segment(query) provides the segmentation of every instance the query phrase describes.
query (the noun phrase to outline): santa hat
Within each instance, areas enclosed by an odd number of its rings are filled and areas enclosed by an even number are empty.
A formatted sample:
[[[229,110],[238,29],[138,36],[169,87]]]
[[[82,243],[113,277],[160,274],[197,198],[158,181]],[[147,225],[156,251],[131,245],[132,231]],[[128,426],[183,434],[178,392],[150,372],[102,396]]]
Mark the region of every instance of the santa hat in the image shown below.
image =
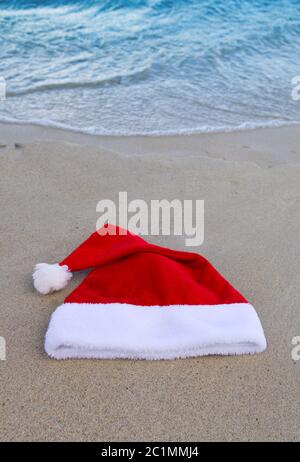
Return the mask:
[[[168,359],[210,355],[253,354],[265,350],[266,342],[262,326],[254,308],[204,257],[194,253],[173,250],[150,244],[137,236],[113,226],[107,226],[94,233],[62,262],[50,265],[43,263],[37,265],[33,274],[34,286],[39,293],[44,294],[63,289],[71,279],[71,271],[91,269],[90,273],[53,313],[46,336],[45,349],[48,354],[56,359],[77,358],[121,358],[144,359]]]

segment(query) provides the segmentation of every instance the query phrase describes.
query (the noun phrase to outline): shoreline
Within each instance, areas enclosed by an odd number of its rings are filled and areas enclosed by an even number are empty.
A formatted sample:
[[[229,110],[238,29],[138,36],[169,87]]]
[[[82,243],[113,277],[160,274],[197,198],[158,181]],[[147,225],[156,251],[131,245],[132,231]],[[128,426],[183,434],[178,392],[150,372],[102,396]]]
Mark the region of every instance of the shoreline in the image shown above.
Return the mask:
[[[26,124],[0,123],[0,143],[5,146],[16,142],[20,144],[45,143],[63,143],[104,149],[123,156],[159,156],[163,154],[174,157],[199,156],[231,161],[239,161],[255,163],[261,166],[288,164],[298,165],[300,161],[299,144],[299,125],[291,125],[280,127],[272,127],[242,130],[229,132],[204,133],[189,135],[162,135],[158,136],[138,135],[119,136],[101,135],[93,135],[70,131],[65,129]]]

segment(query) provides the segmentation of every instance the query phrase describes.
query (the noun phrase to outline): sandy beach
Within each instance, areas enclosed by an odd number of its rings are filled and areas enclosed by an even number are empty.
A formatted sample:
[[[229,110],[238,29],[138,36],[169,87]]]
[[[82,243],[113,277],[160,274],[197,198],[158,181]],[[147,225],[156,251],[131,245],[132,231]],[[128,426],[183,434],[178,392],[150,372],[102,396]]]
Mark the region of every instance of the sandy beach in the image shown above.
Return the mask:
[[[55,129],[21,125],[0,124],[1,212],[0,228],[1,232],[0,258],[2,263],[1,288],[0,336],[6,339],[7,360],[0,362],[0,441],[248,441],[271,440],[294,441],[299,439],[299,396],[300,362],[292,362],[292,337],[300,334],[299,307],[300,147],[299,126],[224,133],[169,137],[107,137],[91,136]],[[196,251],[208,258],[255,306],[264,327],[268,343],[268,350],[261,355],[236,357],[208,357],[170,361],[99,361],[87,360],[57,361],[49,359],[44,352],[43,343],[50,315],[85,275],[76,273],[69,287],[63,291],[43,297],[33,291],[31,276],[34,265],[42,261],[51,263],[62,259],[94,230],[97,218],[96,205],[101,198],[117,200],[119,191],[127,191],[129,199],[205,199],[205,240],[200,248],[185,248],[184,237],[148,237],[149,241],[177,249]]]

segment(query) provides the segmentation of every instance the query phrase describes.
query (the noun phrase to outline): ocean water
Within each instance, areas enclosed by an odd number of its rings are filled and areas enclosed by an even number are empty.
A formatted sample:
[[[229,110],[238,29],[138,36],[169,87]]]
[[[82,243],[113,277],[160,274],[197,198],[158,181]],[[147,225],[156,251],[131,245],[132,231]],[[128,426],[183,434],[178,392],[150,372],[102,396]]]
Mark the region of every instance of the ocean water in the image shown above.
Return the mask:
[[[300,0],[289,0],[72,0],[0,1],[0,74],[6,81],[7,99],[0,102],[0,120],[26,122],[65,127],[96,134],[166,134],[226,130],[300,122],[300,102],[292,100],[292,78],[300,74]]]

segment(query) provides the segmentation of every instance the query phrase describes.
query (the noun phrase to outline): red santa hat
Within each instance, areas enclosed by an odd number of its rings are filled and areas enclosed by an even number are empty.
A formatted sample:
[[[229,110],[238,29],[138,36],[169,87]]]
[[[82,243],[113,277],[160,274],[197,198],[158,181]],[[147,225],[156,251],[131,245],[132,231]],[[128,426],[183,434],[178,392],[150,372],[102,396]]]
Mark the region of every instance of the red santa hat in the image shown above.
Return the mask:
[[[92,269],[83,281],[65,300],[52,315],[46,336],[45,351],[55,359],[81,358],[173,359],[214,354],[222,355],[253,354],[266,350],[266,341],[260,321],[254,308],[204,257],[194,253],[173,250],[150,244],[137,236],[113,226],[109,225],[94,233],[62,262],[50,265],[45,263],[37,264],[33,276],[34,286],[41,295],[63,289],[71,279],[72,271]]]

